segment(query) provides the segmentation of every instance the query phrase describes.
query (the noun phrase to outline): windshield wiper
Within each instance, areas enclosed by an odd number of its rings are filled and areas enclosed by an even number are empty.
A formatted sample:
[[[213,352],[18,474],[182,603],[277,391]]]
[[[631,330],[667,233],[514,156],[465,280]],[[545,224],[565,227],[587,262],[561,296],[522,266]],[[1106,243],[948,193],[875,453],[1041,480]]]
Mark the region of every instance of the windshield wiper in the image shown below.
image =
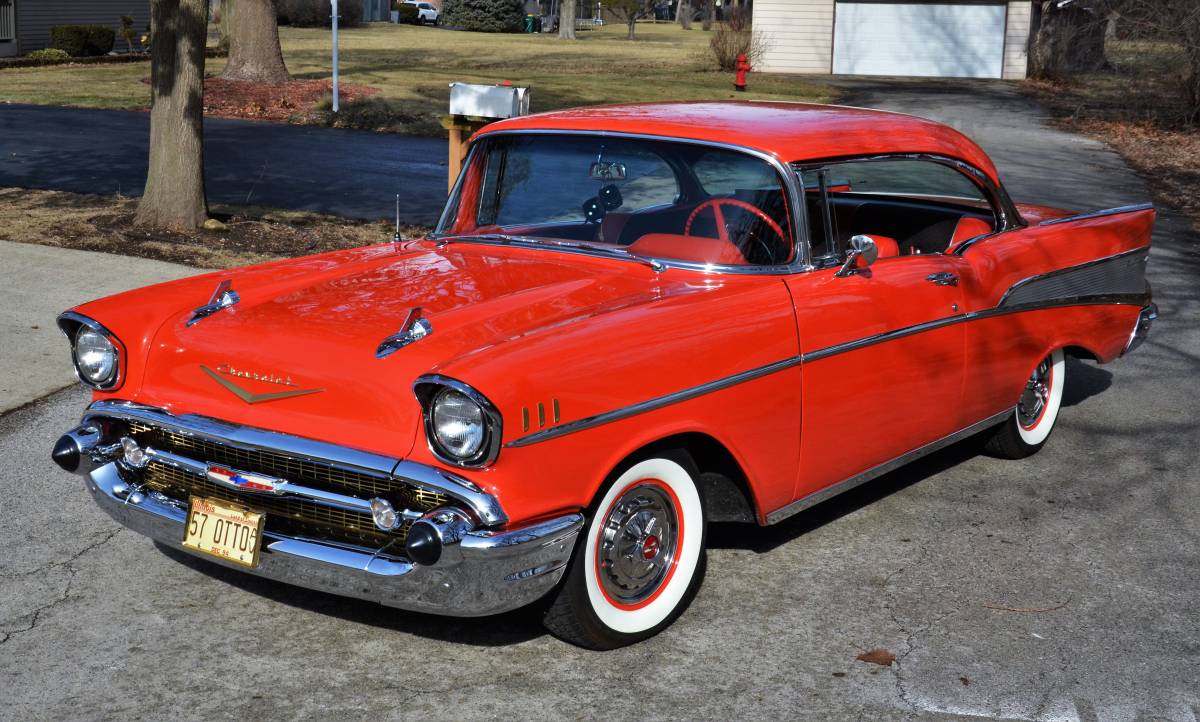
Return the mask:
[[[517,244],[528,247],[556,247],[587,251],[611,257],[621,258],[646,265],[658,273],[667,269],[666,264],[654,258],[632,253],[624,249],[596,245],[584,242],[495,233],[462,234],[437,238],[437,247],[442,248],[456,241],[470,242],[477,239],[482,241],[504,245]]]

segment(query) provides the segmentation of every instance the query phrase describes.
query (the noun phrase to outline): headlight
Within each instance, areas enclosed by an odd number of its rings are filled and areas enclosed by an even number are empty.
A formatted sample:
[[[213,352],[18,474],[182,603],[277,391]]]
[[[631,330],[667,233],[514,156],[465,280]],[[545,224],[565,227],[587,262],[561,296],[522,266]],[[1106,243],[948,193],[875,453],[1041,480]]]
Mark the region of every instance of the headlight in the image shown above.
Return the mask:
[[[501,428],[500,415],[484,396],[465,384],[445,377],[427,376],[417,380],[414,389],[423,407],[426,426],[426,433],[431,449],[439,459],[461,467],[483,467],[494,461],[499,451]]]
[[[79,379],[82,383],[99,390],[110,391],[119,387],[122,381],[125,350],[120,340],[101,324],[92,319],[72,311],[66,311],[57,318],[57,325],[71,343],[72,361]]]
[[[453,389],[446,388],[437,393],[434,399],[432,409],[432,423],[437,443],[452,456],[461,459],[468,459],[477,455],[483,444],[485,433],[484,413],[481,407],[464,394]]]
[[[118,366],[118,354],[116,348],[105,336],[86,326],[81,326],[75,337],[74,352],[74,361],[82,380],[93,386],[102,387],[111,384],[116,378]]]

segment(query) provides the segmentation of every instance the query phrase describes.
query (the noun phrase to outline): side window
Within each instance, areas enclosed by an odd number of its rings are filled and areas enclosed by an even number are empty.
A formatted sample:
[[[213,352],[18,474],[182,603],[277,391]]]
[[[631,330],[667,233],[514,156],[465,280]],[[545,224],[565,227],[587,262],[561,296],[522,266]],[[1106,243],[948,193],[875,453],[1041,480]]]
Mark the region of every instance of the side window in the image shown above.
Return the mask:
[[[943,253],[961,241],[992,231],[996,226],[996,212],[984,191],[964,172],[937,161],[907,158],[850,161],[800,169],[804,182],[814,259],[826,258],[834,260],[843,254],[852,236],[862,234],[875,238],[882,257]]]

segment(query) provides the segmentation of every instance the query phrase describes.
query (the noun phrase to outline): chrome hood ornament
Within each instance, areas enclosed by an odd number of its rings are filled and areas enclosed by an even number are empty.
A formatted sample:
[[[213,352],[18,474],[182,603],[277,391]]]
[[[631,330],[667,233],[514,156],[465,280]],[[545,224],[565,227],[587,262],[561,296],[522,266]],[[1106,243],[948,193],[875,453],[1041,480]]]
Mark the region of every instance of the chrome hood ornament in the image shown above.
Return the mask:
[[[433,330],[431,322],[422,316],[422,307],[416,307],[411,309],[397,333],[383,339],[377,348],[376,353],[377,358],[384,358],[402,348],[431,334]]]
[[[192,318],[187,321],[186,325],[190,327],[205,318],[238,303],[240,298],[236,291],[232,290],[232,283],[230,279],[225,279],[220,282],[214,291],[208,303],[194,310]]]

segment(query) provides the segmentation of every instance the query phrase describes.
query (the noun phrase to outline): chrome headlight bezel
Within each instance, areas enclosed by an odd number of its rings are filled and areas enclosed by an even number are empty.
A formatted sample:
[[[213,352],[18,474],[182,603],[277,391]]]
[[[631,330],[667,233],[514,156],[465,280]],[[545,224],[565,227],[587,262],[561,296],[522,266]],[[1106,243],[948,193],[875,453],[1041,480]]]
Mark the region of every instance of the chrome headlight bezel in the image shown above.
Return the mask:
[[[57,324],[70,343],[72,366],[77,379],[87,387],[101,391],[112,391],[117,389],[123,384],[126,359],[125,347],[118,337],[101,324],[93,319],[74,312],[65,312],[58,317]],[[81,369],[77,351],[77,338],[84,329],[100,336],[112,347],[114,355],[112,371],[103,379],[98,381],[91,380]]]
[[[413,386],[413,390],[422,408],[425,436],[430,450],[439,460],[460,468],[481,468],[491,465],[499,455],[502,438],[502,418],[495,406],[481,393],[469,385],[455,379],[438,375],[427,375],[417,379]],[[483,424],[482,439],[478,449],[468,456],[460,456],[453,453],[440,442],[435,424],[434,413],[435,400],[446,391],[460,393],[479,408]]]

